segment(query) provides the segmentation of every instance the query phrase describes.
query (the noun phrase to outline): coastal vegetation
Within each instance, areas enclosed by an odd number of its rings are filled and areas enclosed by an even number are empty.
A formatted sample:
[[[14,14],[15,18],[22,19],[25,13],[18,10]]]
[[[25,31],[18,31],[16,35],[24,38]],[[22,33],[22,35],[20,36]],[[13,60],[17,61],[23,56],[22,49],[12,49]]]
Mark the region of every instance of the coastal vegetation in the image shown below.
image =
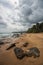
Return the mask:
[[[32,26],[32,27],[27,30],[27,33],[39,33],[43,32],[43,22],[41,23],[35,23],[37,24]]]

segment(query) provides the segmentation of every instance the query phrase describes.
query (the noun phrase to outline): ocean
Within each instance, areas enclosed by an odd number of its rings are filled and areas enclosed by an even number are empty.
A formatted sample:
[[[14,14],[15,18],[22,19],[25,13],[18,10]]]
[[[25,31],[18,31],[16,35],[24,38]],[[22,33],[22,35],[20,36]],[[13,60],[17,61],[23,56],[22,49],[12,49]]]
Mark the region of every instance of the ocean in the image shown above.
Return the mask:
[[[0,33],[0,38],[9,37],[13,34],[11,33]]]
[[[15,33],[11,32],[3,32],[1,33],[0,34],[0,38],[11,37],[17,37],[17,34],[21,35],[20,34],[22,33],[18,32],[13,32]]]

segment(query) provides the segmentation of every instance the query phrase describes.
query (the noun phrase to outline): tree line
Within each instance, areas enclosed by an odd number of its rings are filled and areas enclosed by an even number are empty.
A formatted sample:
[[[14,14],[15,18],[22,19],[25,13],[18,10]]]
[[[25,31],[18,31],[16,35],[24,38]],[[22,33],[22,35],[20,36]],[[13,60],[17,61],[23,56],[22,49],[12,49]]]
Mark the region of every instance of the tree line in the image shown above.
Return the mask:
[[[41,23],[36,23],[36,25],[34,25],[26,31],[28,32],[26,33],[38,33],[43,32],[43,22]]]

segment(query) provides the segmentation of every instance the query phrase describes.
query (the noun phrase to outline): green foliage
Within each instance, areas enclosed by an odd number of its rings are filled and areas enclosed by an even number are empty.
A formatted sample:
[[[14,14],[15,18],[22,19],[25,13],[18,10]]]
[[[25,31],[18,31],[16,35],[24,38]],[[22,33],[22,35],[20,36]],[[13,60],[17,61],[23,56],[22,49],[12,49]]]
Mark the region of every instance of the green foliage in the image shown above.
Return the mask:
[[[36,23],[36,25],[33,25],[31,29],[30,27],[27,31],[27,33],[38,33],[43,32],[43,23]]]

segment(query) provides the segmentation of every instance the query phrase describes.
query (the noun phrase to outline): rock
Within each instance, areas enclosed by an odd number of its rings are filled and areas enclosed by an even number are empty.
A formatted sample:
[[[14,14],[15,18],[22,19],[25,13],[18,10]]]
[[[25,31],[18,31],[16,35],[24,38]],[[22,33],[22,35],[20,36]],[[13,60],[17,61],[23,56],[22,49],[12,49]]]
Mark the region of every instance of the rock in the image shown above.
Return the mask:
[[[17,46],[14,44],[16,43],[12,44],[5,50],[7,50],[12,49],[10,48]]]
[[[0,45],[3,45],[5,43],[1,41],[0,40]]]
[[[27,56],[28,57],[32,57],[32,51],[28,50],[25,52],[26,57]]]
[[[30,51],[32,51],[32,55],[35,57],[33,58],[38,57],[40,56],[40,52],[38,48],[36,47],[32,47],[34,48],[30,48]]]
[[[23,59],[25,55],[23,50],[21,48],[17,48],[17,46],[14,50],[15,53],[17,58],[19,59]]]
[[[26,56],[32,57],[33,55],[34,57],[35,58],[40,56],[40,52],[38,48],[34,47],[32,49],[31,47],[27,53],[26,51]]]
[[[26,47],[28,46],[28,43],[24,43],[23,46]]]

